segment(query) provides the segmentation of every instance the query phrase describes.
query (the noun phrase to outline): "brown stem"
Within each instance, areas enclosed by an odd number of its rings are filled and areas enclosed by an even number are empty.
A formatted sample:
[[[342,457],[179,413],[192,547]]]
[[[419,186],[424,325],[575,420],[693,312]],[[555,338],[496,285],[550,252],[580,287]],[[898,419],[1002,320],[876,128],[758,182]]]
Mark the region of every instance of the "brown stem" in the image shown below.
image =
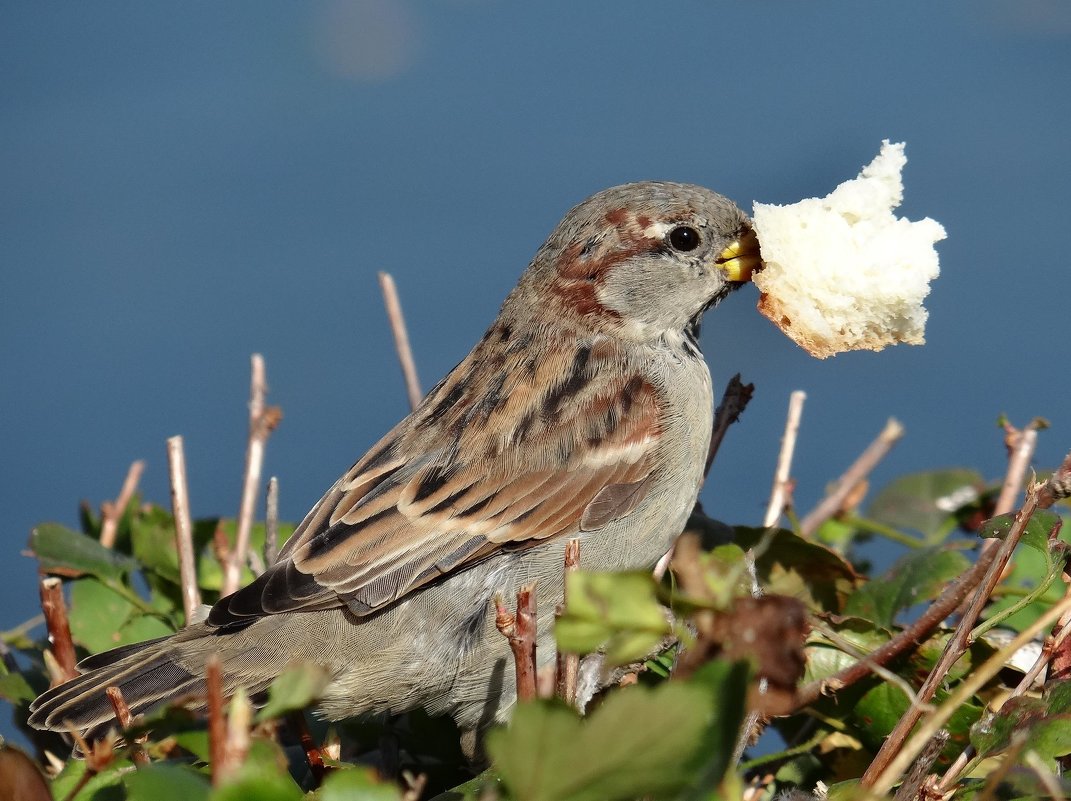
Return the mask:
[[[220,659],[212,654],[205,663],[205,675],[209,746],[212,780],[213,785],[217,786],[222,782],[227,746],[226,742],[227,728],[224,712],[224,702]]]
[[[921,705],[929,702],[953,665],[965,652],[969,644],[969,635],[989,598],[1034,512],[1038,505],[1038,493],[1031,489],[1007,536],[997,549],[990,549],[990,553],[995,555],[946,647],[918,693],[918,699]],[[916,705],[905,712],[886,739],[861,779],[861,785],[867,788],[872,787],[878,778],[883,775],[897,754],[921,716],[922,710]],[[983,552],[981,559],[988,555]]]
[[[518,590],[516,598],[516,614],[511,614],[500,596],[495,596],[496,618],[496,627],[507,638],[514,657],[515,665],[517,697],[518,701],[528,701],[537,699],[536,642],[536,607],[535,582],[523,586]]]
[[[843,669],[831,677],[811,682],[800,689],[798,695],[798,708],[814,703],[824,692],[836,691],[853,684],[871,674],[875,665],[884,666],[897,657],[920,646],[941,623],[954,612],[991,566],[996,553],[983,554],[970,570],[948,586],[917,620],[891,640],[862,659]]]
[[[575,707],[579,666],[579,654],[558,652],[556,693],[565,703]],[[566,578],[566,588],[568,581],[568,575],[577,571],[579,567],[580,557],[580,541],[577,537],[566,542],[564,561],[564,570]],[[563,597],[563,604],[569,600],[566,593]]]
[[[116,719],[123,730],[129,729],[133,723],[133,717],[119,687],[115,686],[108,686],[105,691],[115,713]],[[142,745],[146,739],[144,735],[133,740],[129,743],[132,760],[139,769],[149,764],[150,760]]]
[[[313,738],[302,711],[290,712],[286,717],[286,721],[297,735],[302,747],[309,767],[317,786],[322,782],[327,772],[322,751]]]
[[[800,524],[801,533],[805,536],[811,536],[822,523],[835,515],[843,506],[845,500],[860,482],[865,479],[904,434],[904,428],[897,420],[890,418],[881,433],[864,451],[853,464],[837,481],[834,490],[821,501],[816,508],[803,518]]]
[[[721,401],[714,414],[711,438],[704,473],[704,478],[708,474],[729,426],[738,420],[753,396],[754,390],[754,384],[742,384],[740,374],[736,374],[728,382]]]
[[[138,485],[145,466],[144,460],[137,460],[131,464],[117,499],[112,503],[102,504],[102,519],[100,539],[100,543],[108,548],[113,548],[118,530],[118,524]]]
[[[411,409],[415,410],[422,403],[423,395],[420,385],[403,314],[394,279],[389,273],[380,271],[378,275],[386,309],[404,378]]]
[[[800,390],[791,392],[783,436],[770,497],[763,524],[764,527],[775,526],[784,510],[788,496],[791,466],[799,429],[803,406],[806,399],[806,393]]]
[[[59,675],[52,677],[52,687],[78,676],[76,667],[77,660],[71,634],[61,580],[54,577],[48,577],[41,580],[39,589],[41,606],[45,618],[49,640],[56,663],[59,669]]]
[[[176,532],[176,540],[185,623],[189,625],[195,617],[201,601],[197,580],[194,556],[193,536],[183,442],[182,436],[172,436],[167,441],[167,451],[170,477],[172,506]]]
[[[236,591],[240,584],[242,567],[246,561],[261,477],[265,449],[268,438],[281,420],[282,414],[278,407],[267,407],[265,403],[267,391],[266,371],[262,354],[253,354],[251,358],[251,371],[248,440],[240,506],[236,527],[236,542],[226,566],[221,595],[226,596]]]

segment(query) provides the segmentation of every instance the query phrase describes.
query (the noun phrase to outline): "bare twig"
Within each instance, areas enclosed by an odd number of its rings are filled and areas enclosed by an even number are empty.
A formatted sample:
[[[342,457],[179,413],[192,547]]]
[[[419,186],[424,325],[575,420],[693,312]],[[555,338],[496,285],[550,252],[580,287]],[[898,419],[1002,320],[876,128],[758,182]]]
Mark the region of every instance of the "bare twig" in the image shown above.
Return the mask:
[[[264,561],[266,567],[270,567],[278,558],[278,478],[274,476],[269,479],[267,486],[266,503]]]
[[[873,665],[885,665],[898,656],[919,647],[929,636],[962,602],[978,584],[991,566],[996,556],[996,552],[988,554],[983,554],[970,570],[948,586],[917,620],[884,645],[867,655],[866,659],[856,662],[829,678],[812,682],[801,688],[798,694],[799,707],[814,703],[824,692],[840,690],[871,674]]]
[[[281,410],[277,407],[266,407],[265,402],[267,391],[266,371],[262,354],[253,354],[251,358],[251,374],[249,416],[249,431],[240,508],[236,526],[237,531],[235,545],[226,566],[221,595],[225,596],[235,592],[239,587],[242,567],[246,561],[260,483],[265,447],[268,438],[281,419]]]
[[[205,667],[206,699],[207,707],[209,747],[213,785],[218,786],[223,778],[221,770],[225,761],[227,727],[224,712],[224,701],[222,685],[221,665],[218,656],[212,655],[206,660]]]
[[[725,435],[730,425],[738,420],[753,396],[754,384],[742,384],[740,374],[736,374],[729,380],[720,403],[715,411],[709,448],[704,473],[704,478],[708,474]]]
[[[1034,512],[1037,508],[1038,492],[1032,488],[1005,539],[995,551],[995,556],[970,601],[958,625],[939,659],[918,692],[920,703],[929,703],[949,670],[968,648],[970,632],[989,598]],[[890,760],[899,759],[904,742],[923,713],[913,706],[904,713],[877,753],[861,779],[861,786],[868,787],[874,785],[878,777],[886,774],[890,768]]]
[[[201,603],[197,580],[194,556],[193,537],[184,452],[182,436],[172,436],[167,441],[167,450],[171,488],[172,507],[176,530],[176,541],[185,621],[187,625],[192,622]]]
[[[1019,492],[1023,485],[1025,475],[1036,448],[1038,436],[1037,428],[1028,427],[1014,435],[1014,444],[1010,449],[1008,466],[1000,494],[994,509],[994,516],[1009,513],[1015,508],[1015,502]]]
[[[404,319],[395,283],[391,274],[381,271],[378,275],[386,309],[395,342],[397,353],[405,381],[410,407],[414,410],[419,406],[423,398],[423,393],[421,389]]]
[[[785,427],[768,506],[764,519],[763,526],[768,527],[775,525],[781,516],[787,500],[791,466],[799,429],[803,406],[806,399],[806,393],[800,390],[791,392]]]
[[[1015,637],[1008,645],[998,651],[979,667],[967,674],[939,707],[923,721],[919,728],[907,742],[901,741],[892,759],[886,762],[881,771],[868,778],[873,762],[861,781],[861,787],[868,788],[873,795],[879,797],[885,796],[938,730],[942,728],[956,711],[1002,669],[1007,661],[1021,648],[1032,640],[1041,631],[1050,626],[1064,613],[1071,610],[1071,595],[1063,599]]]
[[[51,685],[55,686],[77,676],[75,648],[72,641],[66,605],[64,598],[61,579],[53,577],[42,578],[40,585],[40,600],[48,631],[48,638],[52,648],[59,675],[52,677]]]
[[[832,492],[828,495],[801,521],[800,528],[804,536],[811,536],[822,523],[835,515],[843,506],[845,500],[860,481],[864,480],[904,434],[904,428],[897,420],[890,418],[882,431],[878,436],[838,480]]]
[[[579,655],[572,653],[563,653],[559,651],[558,656],[556,694],[568,705],[575,707],[579,666]],[[579,566],[580,554],[580,541],[577,537],[566,542],[564,561],[564,571],[567,584],[569,574],[576,572]],[[564,595],[563,602],[568,602],[568,596]]]
[[[949,731],[941,729],[934,736],[923,750],[895,794],[893,801],[914,801],[919,797],[919,792],[925,782],[930,770],[942,752],[950,737]]]
[[[131,464],[117,499],[113,502],[104,502],[101,507],[102,517],[101,526],[100,543],[108,548],[113,548],[118,530],[118,524],[137,487],[145,466],[144,460],[137,460]]]
[[[117,720],[121,728],[125,730],[130,728],[133,722],[133,717],[119,687],[115,686],[108,686],[105,692],[113,708]],[[131,759],[139,769],[149,764],[150,760],[142,745],[147,740],[147,734],[129,741]]]
[[[523,586],[518,590],[516,598],[516,614],[511,614],[500,595],[495,597],[496,619],[496,627],[507,638],[514,657],[515,665],[517,697],[518,701],[534,700],[537,696],[536,655],[536,607],[535,582]]]

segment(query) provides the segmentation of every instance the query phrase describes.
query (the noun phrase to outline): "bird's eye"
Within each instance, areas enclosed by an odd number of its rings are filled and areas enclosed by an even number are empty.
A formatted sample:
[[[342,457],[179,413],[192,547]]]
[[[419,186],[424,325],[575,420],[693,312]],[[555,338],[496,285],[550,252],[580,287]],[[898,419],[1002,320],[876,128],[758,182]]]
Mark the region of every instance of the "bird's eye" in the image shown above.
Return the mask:
[[[696,249],[700,243],[700,234],[695,228],[688,226],[678,226],[669,232],[668,237],[669,244],[677,251],[686,252]]]

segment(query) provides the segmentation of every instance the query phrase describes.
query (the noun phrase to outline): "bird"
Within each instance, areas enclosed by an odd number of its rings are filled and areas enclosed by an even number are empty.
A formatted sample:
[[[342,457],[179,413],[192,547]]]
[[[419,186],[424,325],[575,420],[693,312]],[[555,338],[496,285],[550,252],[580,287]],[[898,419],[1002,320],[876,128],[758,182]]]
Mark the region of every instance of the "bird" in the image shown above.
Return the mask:
[[[30,726],[98,738],[116,724],[106,688],[118,687],[133,714],[145,713],[183,696],[204,698],[206,661],[218,657],[225,695],[242,688],[256,699],[288,667],[312,664],[327,676],[316,714],[332,720],[373,713],[399,713],[416,708],[453,717],[462,732],[476,736],[509,717],[517,694],[508,641],[495,627],[494,596],[511,597],[524,585],[536,582],[538,663],[554,659],[553,622],[564,592],[563,553],[567,540],[579,537],[583,570],[614,571],[649,567],[672,547],[697,499],[711,432],[713,398],[711,374],[698,345],[699,324],[703,314],[745,283],[762,262],[750,220],[730,199],[697,185],[650,181],[620,185],[597,193],[571,209],[543,243],[476,347],[414,409],[335,482],[299,525],[273,564],[246,586],[218,601],[204,618],[167,637],[95,654],[79,662],[80,675],[48,690],[31,704]]]

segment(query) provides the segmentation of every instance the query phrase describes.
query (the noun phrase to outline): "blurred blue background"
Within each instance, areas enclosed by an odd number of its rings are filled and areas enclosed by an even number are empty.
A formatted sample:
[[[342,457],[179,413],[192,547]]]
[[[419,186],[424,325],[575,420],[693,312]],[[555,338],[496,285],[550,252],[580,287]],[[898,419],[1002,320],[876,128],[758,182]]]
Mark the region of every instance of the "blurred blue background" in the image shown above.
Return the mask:
[[[334,479],[407,410],[405,396],[375,276],[386,269],[397,279],[423,384],[427,389],[467,353],[542,240],[569,207],[600,188],[653,177],[701,183],[730,196],[743,207],[825,194],[875,156],[883,137],[908,143],[904,215],[934,217],[946,226],[926,345],[814,361],[755,312],[756,290],[748,286],[707,318],[701,341],[719,386],[737,371],[756,385],[756,398],[729,436],[702,497],[709,513],[728,522],[759,523],[765,508],[790,390],[809,393],[794,469],[799,509],[806,512],[892,415],[904,422],[908,436],[876,473],[877,485],[908,471],[965,464],[997,478],[1006,464],[996,416],[1050,418],[1035,462],[1052,467],[1071,446],[1071,375],[1065,350],[1071,274],[1063,250],[1071,175],[1071,3],[1061,0],[858,3],[830,2],[523,4],[470,0],[277,3],[3,3],[0,20],[0,594],[7,629],[37,612],[35,564],[21,555],[31,525],[50,518],[75,525],[78,501],[114,498],[132,459],[147,459],[143,496],[168,504],[165,438],[184,434],[194,515],[235,515],[244,458],[250,353],[266,355],[272,402],[286,414],[268,446],[266,473],[280,476],[282,515],[298,520]]]

